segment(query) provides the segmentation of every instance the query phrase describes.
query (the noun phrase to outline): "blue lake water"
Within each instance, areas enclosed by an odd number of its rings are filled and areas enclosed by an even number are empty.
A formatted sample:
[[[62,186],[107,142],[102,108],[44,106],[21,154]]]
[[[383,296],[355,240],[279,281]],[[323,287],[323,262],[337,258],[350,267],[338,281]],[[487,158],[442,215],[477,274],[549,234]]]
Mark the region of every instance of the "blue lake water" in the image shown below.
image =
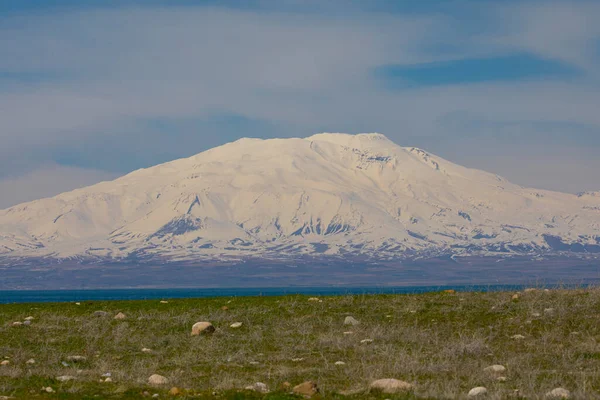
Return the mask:
[[[157,299],[194,298],[223,297],[263,296],[274,296],[294,294],[315,295],[380,294],[413,294],[440,291],[450,289],[458,291],[510,291],[521,290],[528,285],[464,285],[462,286],[422,286],[390,287],[299,287],[277,288],[204,288],[148,289],[103,289],[81,290],[6,290],[0,291],[0,303],[59,302],[91,301],[96,300],[134,300]],[[558,285],[538,285],[537,288],[556,288]],[[582,285],[560,285],[561,288],[582,287]]]

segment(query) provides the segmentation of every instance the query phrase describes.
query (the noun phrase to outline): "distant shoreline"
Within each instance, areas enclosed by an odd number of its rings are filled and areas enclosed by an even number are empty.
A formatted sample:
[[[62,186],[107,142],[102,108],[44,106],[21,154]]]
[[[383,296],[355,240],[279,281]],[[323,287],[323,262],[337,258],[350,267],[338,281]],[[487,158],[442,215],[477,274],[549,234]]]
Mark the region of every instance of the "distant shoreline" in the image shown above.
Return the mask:
[[[538,289],[588,289],[600,286],[596,282],[575,284],[571,283],[533,284],[497,284],[449,285],[374,287],[338,287],[334,286],[308,287],[297,286],[293,287],[233,288],[124,288],[45,290],[0,290],[0,304],[64,302],[89,301],[116,301],[139,300],[168,299],[201,299],[227,297],[252,297],[275,296],[304,295],[334,296],[355,295],[383,295],[432,293],[445,291],[468,292],[503,292],[520,291],[530,287]]]

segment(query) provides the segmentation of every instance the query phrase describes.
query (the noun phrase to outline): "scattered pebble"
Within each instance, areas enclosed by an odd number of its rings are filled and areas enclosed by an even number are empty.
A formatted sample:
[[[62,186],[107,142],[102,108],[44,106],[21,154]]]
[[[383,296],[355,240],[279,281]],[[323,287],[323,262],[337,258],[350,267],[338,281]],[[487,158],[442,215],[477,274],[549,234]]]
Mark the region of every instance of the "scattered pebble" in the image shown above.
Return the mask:
[[[10,364],[10,361],[8,360],[4,360],[0,362],[0,365],[5,366]]]
[[[292,389],[294,394],[300,395],[303,396],[311,397],[319,392],[318,386],[314,382],[310,381],[308,381],[300,384],[296,386]]]
[[[162,300],[159,302],[162,304],[168,304],[168,301]]]
[[[113,318],[117,320],[121,320],[126,319],[126,315],[124,313],[120,312]]]
[[[191,335],[194,336],[202,334],[209,334],[214,332],[215,330],[214,326],[209,322],[208,322],[202,321],[204,322],[199,322],[195,323],[192,327],[192,331]]]
[[[320,300],[320,299],[316,297],[312,297],[308,299],[308,301],[313,302],[319,302]]]
[[[106,317],[108,314],[108,312],[102,311],[95,311],[93,314],[93,316],[98,317]]]
[[[43,389],[46,391],[44,392],[50,393],[54,393],[54,389],[51,387],[47,387]]]
[[[473,398],[482,397],[487,395],[487,389],[484,387],[477,387],[473,388],[468,392],[468,396],[469,398]]]
[[[485,372],[496,373],[503,373],[507,370],[506,369],[503,365],[492,365],[485,368],[484,369]]]
[[[244,324],[241,322],[235,322],[230,325],[230,327],[236,329],[234,328],[239,328]]]
[[[525,336],[521,335],[522,334],[518,334],[511,336],[512,339],[519,340],[525,339]]]
[[[168,383],[168,379],[166,377],[156,374],[152,374],[148,379],[148,383],[151,385],[163,385]]]
[[[160,394],[156,393],[152,395],[152,398],[157,398],[160,396],[158,395]]]
[[[28,360],[27,359],[26,364],[27,364],[31,365],[36,363],[36,362],[33,358]]]
[[[148,348],[142,348],[141,351],[145,353],[152,353],[152,350]]]
[[[350,335],[354,333],[353,331],[346,331],[342,333],[345,335]]]
[[[82,304],[80,302],[76,302],[75,305],[79,305],[78,306]]]
[[[373,342],[373,339],[364,339],[359,342],[362,344],[368,344]]]
[[[102,377],[110,377],[113,375],[109,372],[102,374]]]
[[[113,382],[112,378],[108,377],[104,380],[105,383],[109,383]]]
[[[23,326],[24,325],[28,326],[31,325],[32,321],[31,320],[27,320],[23,322]]]
[[[547,393],[546,394],[546,398],[551,399],[568,399],[572,396],[571,395],[569,391],[563,388],[556,388],[551,391]]]
[[[57,380],[61,382],[64,382],[76,379],[74,376],[66,375],[62,375],[64,376],[60,376],[56,377],[56,381]]]
[[[342,361],[336,361],[334,364],[334,365],[338,366],[342,366],[347,364],[346,363]]]
[[[370,390],[375,391],[379,391],[388,394],[392,394],[402,392],[407,392],[413,390],[413,385],[407,382],[395,379],[378,379],[380,380],[373,381],[370,385]]]
[[[268,393],[269,391],[267,385],[261,382],[257,382],[252,385],[251,385],[248,386],[244,389],[254,391],[260,393]]]
[[[360,322],[351,316],[347,316],[344,321],[344,325],[350,325],[355,326],[359,324]]]
[[[13,326],[21,326],[23,323],[20,321],[15,321],[17,322],[13,322],[12,325]]]
[[[35,319],[34,318],[33,316],[29,316],[25,318],[26,321],[30,321]]]

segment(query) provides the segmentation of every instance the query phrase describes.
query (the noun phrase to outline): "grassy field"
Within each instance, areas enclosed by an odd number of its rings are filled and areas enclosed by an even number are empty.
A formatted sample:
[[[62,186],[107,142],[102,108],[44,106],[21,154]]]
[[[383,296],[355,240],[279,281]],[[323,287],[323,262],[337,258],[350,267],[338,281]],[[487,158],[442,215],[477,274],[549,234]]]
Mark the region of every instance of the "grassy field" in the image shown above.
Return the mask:
[[[317,302],[306,296],[201,299],[98,302],[0,305],[0,360],[9,361],[0,366],[0,395],[22,399],[170,398],[169,389],[179,387],[179,398],[284,399],[298,398],[283,386],[286,381],[292,386],[311,380],[319,386],[320,393],[313,398],[350,399],[411,399],[466,398],[470,388],[486,386],[489,399],[519,398],[538,399],[556,387],[567,388],[575,399],[600,399],[600,288],[574,290],[524,291],[516,298],[515,293],[436,293],[417,295],[365,295],[322,297]],[[369,383],[380,378],[394,378],[413,383],[414,389],[409,393],[385,394],[369,392]],[[197,321],[209,321],[217,328],[213,334],[191,336],[191,327]],[[243,389],[256,382],[264,382],[271,393],[262,394]],[[168,384],[150,387],[148,379],[154,373],[168,378]],[[504,365],[506,372],[492,373],[483,369],[494,364]],[[343,325],[346,315],[361,321],[357,326]],[[12,324],[33,317],[29,326]],[[84,361],[70,361],[69,356],[84,356]],[[60,375],[75,378],[65,382],[57,380]],[[113,319],[118,312],[125,313],[126,319]],[[238,329],[229,327],[233,322],[243,322]],[[108,315],[100,317],[93,314],[104,310]],[[110,373],[110,382],[104,382],[106,373]]]

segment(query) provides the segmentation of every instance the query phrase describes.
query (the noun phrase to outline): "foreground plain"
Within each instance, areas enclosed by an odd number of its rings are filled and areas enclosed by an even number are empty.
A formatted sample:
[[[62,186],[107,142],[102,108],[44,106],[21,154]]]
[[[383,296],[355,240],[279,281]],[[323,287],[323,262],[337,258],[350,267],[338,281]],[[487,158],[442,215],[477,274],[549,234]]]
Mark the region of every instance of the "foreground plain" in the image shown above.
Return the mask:
[[[296,398],[284,384],[296,385],[305,381],[315,381],[321,392],[313,398],[350,399],[409,399],[467,398],[468,391],[477,386],[487,387],[487,399],[521,398],[542,399],[551,390],[560,387],[569,390],[573,399],[600,399],[600,288],[569,290],[530,290],[519,293],[511,292],[448,292],[413,295],[353,295],[312,298],[300,296],[194,299],[65,303],[12,304],[0,305],[0,360],[7,360],[0,368],[0,395],[22,399],[153,398],[172,398],[169,392],[173,386],[178,388],[179,398],[284,399]],[[369,383],[381,378],[394,378],[409,382],[415,387],[410,393],[382,394],[369,391]],[[191,326],[198,321],[210,321],[217,330],[212,334],[191,336]],[[243,389],[257,382],[264,382],[271,391],[268,395]],[[147,380],[154,373],[168,378],[168,385],[150,386]],[[498,373],[483,370],[492,365],[503,365],[506,371]],[[358,325],[343,325],[347,315],[359,321]],[[64,382],[57,380],[61,375],[75,378]],[[238,329],[229,326],[236,322],[243,323]],[[124,313],[125,319],[114,319],[118,313]],[[28,317],[33,317],[29,325],[23,324]],[[73,356],[83,356],[79,361],[72,361]],[[107,312],[104,316],[94,315],[98,311]]]

